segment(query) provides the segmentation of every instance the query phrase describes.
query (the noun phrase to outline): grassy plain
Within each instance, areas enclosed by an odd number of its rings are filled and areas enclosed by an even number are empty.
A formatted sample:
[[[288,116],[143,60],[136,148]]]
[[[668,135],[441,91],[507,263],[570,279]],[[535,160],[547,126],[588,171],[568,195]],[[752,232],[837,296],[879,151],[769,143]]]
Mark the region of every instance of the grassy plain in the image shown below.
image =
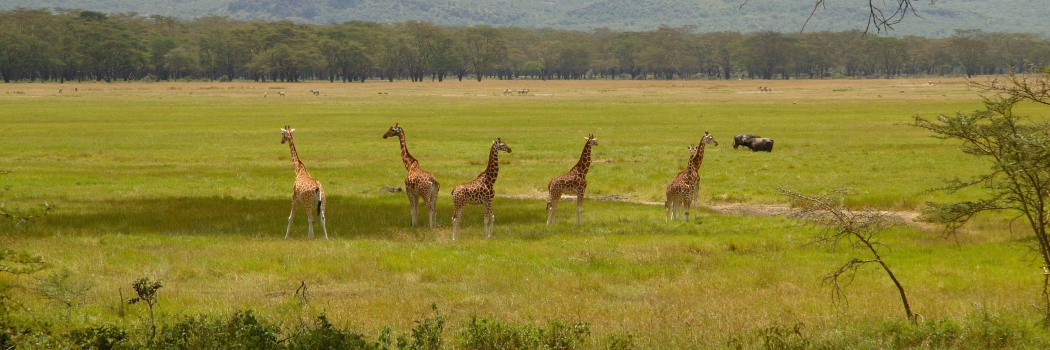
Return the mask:
[[[815,229],[778,217],[729,216],[704,210],[696,223],[665,223],[661,206],[591,200],[586,203],[585,228],[574,227],[572,202],[563,203],[559,226],[546,228],[544,205],[543,198],[547,181],[576,163],[586,133],[598,136],[588,190],[591,197],[619,196],[639,201],[662,201],[664,186],[685,164],[688,146],[709,130],[723,145],[709,149],[701,170],[703,203],[779,204],[774,188],[781,185],[809,192],[847,186],[859,191],[852,205],[914,211],[923,201],[967,196],[925,193],[944,177],[974,174],[985,166],[958,151],[958,146],[906,125],[913,117],[980,109],[979,96],[961,80],[944,80],[933,86],[922,80],[740,81],[513,81],[334,84],[326,83],[130,83],[7,84],[0,86],[0,115],[6,134],[0,141],[0,168],[14,171],[0,179],[8,187],[6,205],[23,206],[47,200],[59,206],[51,216],[27,226],[4,228],[0,244],[29,251],[95,285],[83,305],[64,321],[69,326],[107,322],[138,323],[137,313],[120,316],[117,291],[143,275],[163,280],[161,315],[220,313],[247,308],[287,321],[325,311],[334,322],[373,334],[387,324],[405,330],[435,302],[456,321],[476,315],[518,322],[542,322],[552,319],[589,322],[597,335],[632,333],[643,347],[679,348],[721,346],[777,326],[804,324],[804,336],[818,342],[878,348],[892,345],[901,313],[892,285],[875,271],[863,271],[848,291],[849,308],[833,307],[819,277],[852,257],[850,249],[804,245]],[[992,217],[953,240],[908,227],[887,233],[887,257],[911,294],[914,309],[928,319],[968,319],[983,309],[1021,328],[1021,345],[1046,344],[1047,335],[1027,328],[1037,320],[1038,270],[1025,249],[1026,236]],[[329,194],[329,240],[305,240],[305,218],[299,214],[291,240],[283,240],[293,175],[288,147],[280,144],[280,126],[295,127],[299,155]],[[450,241],[451,189],[483,170],[489,145],[498,136],[515,150],[502,158],[496,205],[496,239],[481,239],[481,208],[468,208],[460,241]],[[441,181],[438,230],[411,228],[405,196],[378,193],[379,188],[403,185],[404,172],[396,141],[380,137],[395,121],[405,127],[411,152]],[[731,149],[733,135],[751,132],[777,140],[772,154]],[[303,280],[310,284],[315,300],[305,310],[290,296]],[[39,318],[63,314],[60,306],[33,299]],[[529,96],[503,96],[507,89],[530,88]],[[1023,112],[1046,117],[1046,110],[1025,106]]]

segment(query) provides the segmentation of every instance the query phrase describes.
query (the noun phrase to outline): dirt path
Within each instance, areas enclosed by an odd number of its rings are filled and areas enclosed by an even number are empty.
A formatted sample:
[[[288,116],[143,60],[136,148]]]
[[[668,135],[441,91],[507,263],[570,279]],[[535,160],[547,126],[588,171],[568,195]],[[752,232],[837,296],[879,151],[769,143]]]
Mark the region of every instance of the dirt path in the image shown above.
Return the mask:
[[[757,204],[727,203],[725,204],[700,204],[701,207],[721,213],[732,215],[775,216],[787,216],[791,210],[790,206],[783,204]],[[899,218],[908,225],[927,230],[935,229],[936,226],[926,223],[918,221],[919,212],[909,211],[880,211],[881,213],[895,216]],[[664,206],[663,202],[633,200],[629,198],[620,196],[605,196],[601,197],[594,197],[589,199],[604,201],[613,201],[647,205],[655,205]],[[506,198],[536,200],[547,200],[546,195],[538,194],[531,195],[516,195],[500,196]],[[571,195],[565,195],[562,199],[576,199]]]

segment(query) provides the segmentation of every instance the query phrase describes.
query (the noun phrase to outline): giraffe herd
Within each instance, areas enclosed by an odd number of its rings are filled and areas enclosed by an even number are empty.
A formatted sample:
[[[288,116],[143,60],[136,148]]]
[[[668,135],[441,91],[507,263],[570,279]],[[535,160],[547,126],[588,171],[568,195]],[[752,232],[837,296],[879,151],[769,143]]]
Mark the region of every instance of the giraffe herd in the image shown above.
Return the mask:
[[[500,137],[491,144],[486,168],[474,180],[455,186],[452,191],[455,212],[453,218],[453,231],[452,240],[456,239],[463,211],[468,204],[485,206],[484,232],[487,239],[493,236],[495,221],[492,206],[495,193],[493,186],[499,174],[499,152],[512,153],[511,148]],[[427,206],[430,229],[436,228],[436,206],[440,185],[433,174],[423,169],[416,158],[408,150],[404,128],[395,123],[382,137],[387,138],[395,136],[399,139],[402,159],[407,172],[404,191],[410,202],[412,226],[418,226],[419,199]],[[328,238],[325,214],[326,198],[321,183],[310,175],[297,153],[293,139],[294,129],[286,125],[281,131],[283,136],[281,142],[289,144],[296,176],[293,188],[292,208],[285,237],[289,237],[296,207],[301,205],[305,208],[309,224],[308,238],[314,236],[313,226],[316,206],[316,215],[320,217],[326,240]],[[677,220],[680,212],[684,212],[684,220],[689,221],[690,207],[697,202],[700,182],[699,173],[707,144],[719,145],[710,133],[706,132],[697,146],[689,146],[690,154],[686,169],[678,173],[667,187],[665,206],[668,221]],[[586,178],[591,164],[591,148],[599,143],[591,133],[586,139],[579,161],[566,173],[555,177],[548,183],[547,225],[556,224],[556,210],[562,194],[575,194],[577,207],[577,225],[582,226],[583,204],[588,183]]]

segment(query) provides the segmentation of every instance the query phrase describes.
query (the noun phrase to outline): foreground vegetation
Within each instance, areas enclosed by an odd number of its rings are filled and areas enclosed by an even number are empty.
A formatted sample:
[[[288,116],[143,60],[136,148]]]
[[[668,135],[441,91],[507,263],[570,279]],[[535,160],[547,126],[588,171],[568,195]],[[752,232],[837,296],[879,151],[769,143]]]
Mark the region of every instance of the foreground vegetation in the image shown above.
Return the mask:
[[[914,326],[901,317],[892,284],[865,269],[846,290],[849,304],[834,306],[819,278],[841,262],[849,249],[806,245],[817,230],[782,217],[731,216],[704,210],[696,223],[666,223],[661,206],[596,200],[586,202],[585,226],[577,229],[570,219],[548,229],[542,198],[547,179],[572,167],[589,132],[599,138],[589,179],[591,196],[659,203],[665,183],[684,166],[688,146],[709,130],[723,145],[709,148],[702,170],[702,203],[781,204],[776,185],[811,191],[850,186],[862,192],[850,204],[911,211],[927,199],[963,199],[973,193],[929,194],[938,174],[973,175],[977,164],[948,143],[907,125],[911,116],[979,109],[975,94],[957,79],[936,85],[910,80],[774,82],[773,93],[759,93],[752,82],[529,82],[530,96],[502,96],[507,82],[423,84],[372,82],[331,88],[329,84],[64,84],[16,84],[0,90],[8,136],[0,146],[0,159],[10,160],[5,206],[32,206],[46,200],[56,206],[46,217],[4,227],[0,244],[41,256],[52,267],[31,275],[0,274],[24,308],[11,311],[12,322],[37,330],[12,339],[19,344],[54,344],[125,332],[127,345],[162,344],[181,328],[247,329],[253,332],[214,332],[217,342],[244,343],[231,334],[259,334],[254,340],[278,340],[281,348],[315,340],[318,333],[396,348],[399,336],[408,344],[443,319],[442,348],[473,348],[474,341],[510,338],[530,342],[578,337],[586,349],[633,345],[638,348],[822,346],[868,348],[905,347],[1046,347],[1050,334],[1036,325],[1041,311],[1028,305],[1039,296],[1031,257],[1015,254],[1028,240],[1008,219],[987,216],[951,241],[914,227],[893,229],[882,236],[891,262],[922,322]],[[306,240],[302,216],[293,228],[293,240],[282,240],[293,176],[288,146],[279,144],[281,125],[294,126],[299,155],[329,193],[329,240]],[[451,188],[482,170],[489,143],[499,136],[515,150],[504,158],[496,191],[496,239],[481,239],[481,209],[468,208],[459,240],[450,242]],[[395,121],[405,128],[411,152],[442,182],[437,230],[410,227],[405,196],[378,193],[381,187],[399,186],[405,177],[396,142],[380,136]],[[156,337],[151,336],[148,307],[123,302],[134,295],[130,284],[142,277],[160,281]],[[733,134],[750,132],[777,139],[773,154],[730,149]],[[54,288],[76,292],[67,304],[40,292]]]

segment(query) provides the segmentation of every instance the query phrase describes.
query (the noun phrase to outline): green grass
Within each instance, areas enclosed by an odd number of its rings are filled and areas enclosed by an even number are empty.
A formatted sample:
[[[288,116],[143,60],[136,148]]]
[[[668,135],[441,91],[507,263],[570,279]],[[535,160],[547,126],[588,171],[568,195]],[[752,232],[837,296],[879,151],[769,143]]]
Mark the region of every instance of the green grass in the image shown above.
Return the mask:
[[[899,329],[903,313],[893,287],[878,270],[864,270],[848,289],[849,308],[834,307],[819,278],[856,254],[848,249],[806,245],[815,229],[783,218],[732,216],[703,211],[697,223],[665,223],[663,207],[591,200],[586,203],[585,228],[576,228],[572,201],[562,204],[560,225],[547,228],[543,200],[497,198],[495,239],[482,239],[482,208],[468,207],[458,241],[451,241],[451,189],[482,171],[491,140],[499,136],[515,150],[502,158],[498,195],[543,198],[547,180],[573,166],[589,132],[598,137],[590,179],[590,197],[617,195],[643,201],[662,201],[665,184],[686,165],[687,147],[709,130],[723,145],[710,149],[702,168],[701,202],[785,203],[773,190],[778,185],[809,191],[849,186],[861,192],[851,204],[912,211],[924,201],[967,196],[925,193],[946,176],[975,174],[984,166],[959,152],[957,146],[906,125],[912,117],[979,109],[977,95],[959,83],[927,87],[912,81],[773,82],[775,94],[755,94],[752,82],[491,82],[480,83],[280,84],[290,96],[261,98],[267,84],[79,84],[79,93],[57,96],[55,84],[0,85],[0,117],[7,133],[0,143],[1,167],[15,172],[0,178],[8,186],[7,205],[20,206],[46,201],[59,205],[51,215],[26,226],[4,228],[0,245],[27,250],[95,287],[63,328],[102,323],[139,324],[142,309],[118,307],[118,288],[128,297],[130,283],[143,275],[164,281],[159,309],[163,320],[194,313],[220,314],[248,308],[286,323],[325,312],[334,322],[373,334],[386,325],[405,331],[436,302],[457,323],[476,316],[541,325],[552,319],[588,322],[596,335],[632,333],[642,348],[720,347],[745,338],[753,341],[800,323],[810,341],[871,348],[930,343],[922,336],[942,329]],[[914,308],[936,327],[981,320],[983,310],[992,310],[1004,325],[1027,325],[1038,321],[1039,275],[1020,230],[1009,231],[1008,220],[992,216],[952,240],[909,228],[887,232],[885,255],[910,293]],[[305,215],[298,215],[290,240],[283,240],[293,174],[288,147],[279,143],[283,125],[296,127],[296,145],[305,164],[327,189],[330,240],[306,240]],[[406,129],[410,151],[442,182],[437,230],[410,227],[405,195],[377,193],[381,187],[403,185],[404,173],[396,141],[380,137],[396,121]],[[747,132],[777,139],[773,154],[731,149],[733,135]],[[25,293],[37,317],[65,314],[61,307]],[[301,281],[307,281],[315,298],[304,310],[291,296]],[[1050,335],[1038,330],[1020,334],[1015,346],[1045,344]],[[528,85],[534,96],[500,96],[506,85]],[[307,96],[310,88],[322,89],[324,97]],[[32,287],[33,278],[15,281]]]

